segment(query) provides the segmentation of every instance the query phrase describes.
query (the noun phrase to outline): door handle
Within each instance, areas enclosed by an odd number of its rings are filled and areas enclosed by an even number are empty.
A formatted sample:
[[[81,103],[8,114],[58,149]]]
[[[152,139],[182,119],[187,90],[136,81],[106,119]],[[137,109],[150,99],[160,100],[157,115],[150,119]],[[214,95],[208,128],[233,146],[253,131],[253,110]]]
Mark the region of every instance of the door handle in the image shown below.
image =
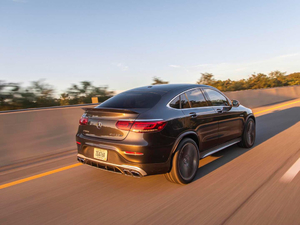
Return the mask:
[[[198,115],[194,112],[190,112],[192,113],[189,113],[192,118],[198,117],[196,116]]]
[[[223,113],[223,110],[221,109],[217,109],[218,114],[219,113]]]

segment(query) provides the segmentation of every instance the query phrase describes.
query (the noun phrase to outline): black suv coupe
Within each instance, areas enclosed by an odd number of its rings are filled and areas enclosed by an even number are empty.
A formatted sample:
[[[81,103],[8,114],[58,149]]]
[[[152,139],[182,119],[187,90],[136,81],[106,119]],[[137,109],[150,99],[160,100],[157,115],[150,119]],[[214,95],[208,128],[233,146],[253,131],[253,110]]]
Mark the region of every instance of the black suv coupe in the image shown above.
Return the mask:
[[[77,158],[79,162],[102,169],[135,177],[157,174],[164,174],[169,181],[181,184],[187,184],[193,180],[198,170],[199,160],[225,148],[237,143],[242,147],[249,148],[253,146],[256,134],[255,123],[255,118],[251,110],[239,104],[237,100],[232,101],[217,89],[206,85],[182,84],[167,84],[142,87],[123,92],[107,100],[94,108],[84,108],[85,111],[79,122],[80,123],[76,139],[78,150]]]

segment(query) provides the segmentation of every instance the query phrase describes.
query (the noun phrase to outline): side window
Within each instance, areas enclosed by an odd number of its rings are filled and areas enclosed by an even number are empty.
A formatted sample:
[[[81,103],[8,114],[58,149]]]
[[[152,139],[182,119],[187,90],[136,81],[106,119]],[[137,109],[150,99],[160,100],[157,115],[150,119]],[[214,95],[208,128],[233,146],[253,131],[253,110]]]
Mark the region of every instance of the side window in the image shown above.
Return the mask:
[[[192,108],[201,107],[203,107],[208,106],[208,105],[200,89],[195,89],[191,90],[187,92],[186,91],[186,95],[190,103]]]
[[[171,107],[176,109],[180,109],[180,100],[179,96],[177,97],[169,104],[170,106]]]
[[[186,94],[182,94],[181,97],[181,107],[182,109],[186,108],[190,108],[190,104],[186,97]]]
[[[223,95],[216,91],[211,89],[204,89],[210,100],[213,106],[229,106],[229,104],[227,100]]]

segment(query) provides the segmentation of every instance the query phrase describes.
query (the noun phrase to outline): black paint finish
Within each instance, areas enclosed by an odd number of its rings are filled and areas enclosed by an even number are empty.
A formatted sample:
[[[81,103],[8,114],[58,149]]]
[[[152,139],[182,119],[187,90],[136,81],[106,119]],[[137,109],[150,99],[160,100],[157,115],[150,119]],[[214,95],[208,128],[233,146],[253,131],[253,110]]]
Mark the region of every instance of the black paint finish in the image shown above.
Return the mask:
[[[78,147],[78,153],[87,157],[93,158],[94,145],[102,146],[101,148],[108,150],[107,162],[122,165],[136,166],[144,170],[148,175],[168,172],[171,167],[171,160],[177,146],[183,138],[188,137],[194,139],[198,145],[200,152],[207,151],[218,146],[225,142],[241,137],[247,117],[254,117],[251,110],[241,105],[236,107],[232,106],[231,101],[225,95],[214,88],[206,85],[184,84],[168,84],[142,87],[126,91],[132,93],[153,93],[160,96],[159,100],[152,108],[108,109],[100,105],[93,109],[85,108],[85,115],[89,120],[87,125],[79,125],[78,131],[76,137],[76,141],[81,143]],[[166,125],[160,132],[139,133],[121,130],[116,127],[116,123],[120,120],[142,121],[157,120],[167,121]],[[208,106],[193,108],[182,108],[176,109],[169,106],[169,101],[191,89],[200,89],[204,95]],[[228,105],[214,106],[208,94],[204,93],[204,89],[211,89],[219,92],[227,99]],[[143,153],[143,155],[130,155],[123,153],[126,151]]]

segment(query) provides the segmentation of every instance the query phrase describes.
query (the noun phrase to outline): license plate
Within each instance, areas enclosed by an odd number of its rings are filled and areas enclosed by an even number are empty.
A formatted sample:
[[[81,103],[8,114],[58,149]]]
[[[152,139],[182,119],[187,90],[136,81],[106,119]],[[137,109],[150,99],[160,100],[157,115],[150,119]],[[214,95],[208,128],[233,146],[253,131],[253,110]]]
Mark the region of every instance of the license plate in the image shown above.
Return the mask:
[[[107,150],[102,149],[98,148],[94,148],[94,158],[105,161],[107,161]]]

